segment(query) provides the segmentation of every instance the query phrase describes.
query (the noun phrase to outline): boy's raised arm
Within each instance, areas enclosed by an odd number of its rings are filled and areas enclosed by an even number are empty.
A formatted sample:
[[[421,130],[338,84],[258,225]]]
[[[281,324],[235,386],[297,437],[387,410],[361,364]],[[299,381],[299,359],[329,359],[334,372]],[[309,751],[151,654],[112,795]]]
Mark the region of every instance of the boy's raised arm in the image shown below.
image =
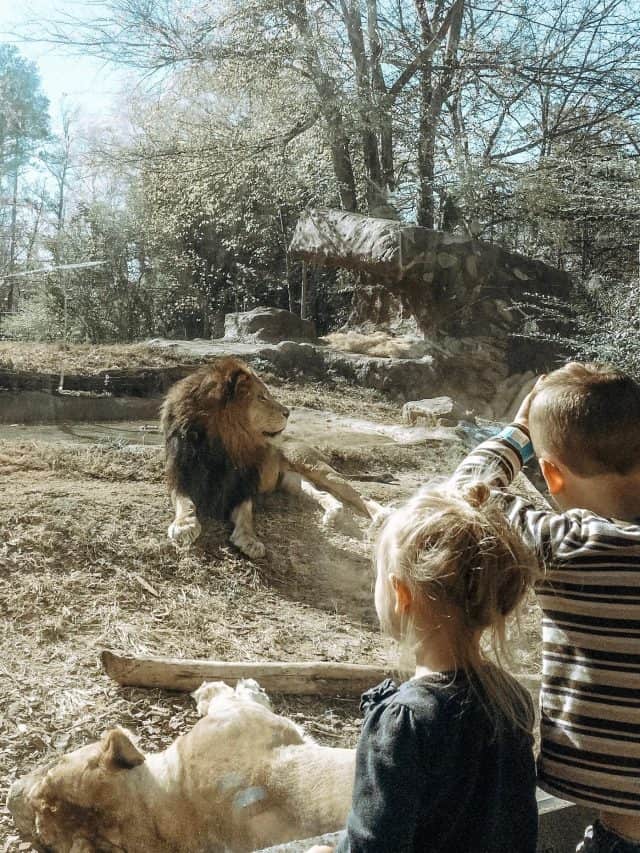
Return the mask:
[[[463,461],[453,475],[456,482],[480,478],[499,488],[503,488],[509,485],[528,461],[535,456],[528,425],[529,413],[532,401],[544,377],[540,378],[521,404],[512,424],[506,427],[499,433],[476,447]]]
[[[477,446],[459,465],[452,478],[454,483],[461,483],[473,480],[488,482],[494,488],[502,490],[509,486],[526,463],[535,455],[528,427],[528,416],[531,402],[540,384],[541,380],[524,400],[513,422],[496,435]],[[549,509],[539,509],[529,501],[504,491],[502,497],[506,514],[510,522],[530,546],[534,548],[543,562],[548,563],[570,533],[575,542],[588,538],[588,531],[583,527],[581,512],[562,514]]]

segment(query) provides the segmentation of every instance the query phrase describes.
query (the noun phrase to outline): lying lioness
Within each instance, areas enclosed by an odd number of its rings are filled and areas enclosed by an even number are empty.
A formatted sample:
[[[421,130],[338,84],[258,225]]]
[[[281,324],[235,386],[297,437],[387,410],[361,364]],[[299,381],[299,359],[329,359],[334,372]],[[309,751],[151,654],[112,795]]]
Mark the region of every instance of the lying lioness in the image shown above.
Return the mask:
[[[163,752],[145,755],[126,730],[119,728],[107,732],[101,740],[72,752],[51,767],[37,770],[17,781],[10,790],[8,804],[20,834],[43,853],[243,853],[298,838],[305,838],[343,828],[350,805],[354,767],[354,750],[321,747],[305,737],[293,722],[270,711],[265,694],[252,682],[233,690],[221,682],[205,684],[194,694],[204,718]]]
[[[274,443],[286,427],[290,411],[275,400],[265,385],[247,365],[235,358],[222,358],[181,380],[170,389],[162,408],[161,423],[165,439],[167,479],[175,507],[175,518],[167,532],[171,539],[189,543],[195,541],[201,532],[200,520],[209,517],[231,520],[234,526],[230,541],[251,559],[263,556],[265,548],[255,535],[252,522],[252,500],[259,493],[271,492],[279,488],[295,494],[304,493],[322,506],[327,522],[342,509],[341,499],[348,502],[362,515],[372,516],[367,504],[349,484],[327,466],[311,466],[291,463]]]

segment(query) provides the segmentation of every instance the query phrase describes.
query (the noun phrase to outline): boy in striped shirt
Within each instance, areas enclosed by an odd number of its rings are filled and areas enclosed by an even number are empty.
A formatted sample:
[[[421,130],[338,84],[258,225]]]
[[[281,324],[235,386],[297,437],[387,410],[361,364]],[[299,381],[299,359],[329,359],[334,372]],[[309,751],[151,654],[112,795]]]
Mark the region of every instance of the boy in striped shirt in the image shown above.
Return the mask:
[[[536,550],[546,572],[536,590],[543,613],[543,671],[541,697],[541,752],[539,762],[539,786],[562,798],[597,809],[599,817],[578,849],[584,853],[638,853],[640,849],[640,384],[618,371],[603,366],[572,363],[542,378],[524,402],[513,424],[475,449],[456,471],[455,480],[488,476],[497,487],[507,486],[535,451],[542,473],[560,511],[538,510],[520,498],[502,493],[510,521]]]

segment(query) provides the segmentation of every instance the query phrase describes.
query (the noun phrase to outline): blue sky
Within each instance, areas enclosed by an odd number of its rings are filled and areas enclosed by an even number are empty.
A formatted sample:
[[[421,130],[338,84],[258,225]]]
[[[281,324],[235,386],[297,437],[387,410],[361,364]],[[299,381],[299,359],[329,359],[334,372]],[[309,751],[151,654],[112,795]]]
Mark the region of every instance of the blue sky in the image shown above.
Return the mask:
[[[99,60],[85,56],[79,56],[69,49],[59,46],[52,46],[44,43],[22,42],[10,33],[26,32],[25,22],[52,17],[57,9],[71,11],[76,15],[85,9],[89,15],[89,4],[75,0],[0,0],[0,41],[15,44],[23,56],[35,62],[39,68],[44,92],[50,100],[50,112],[54,130],[63,95],[67,95],[70,102],[79,106],[84,117],[103,117],[112,112],[119,90],[123,87],[124,74]]]

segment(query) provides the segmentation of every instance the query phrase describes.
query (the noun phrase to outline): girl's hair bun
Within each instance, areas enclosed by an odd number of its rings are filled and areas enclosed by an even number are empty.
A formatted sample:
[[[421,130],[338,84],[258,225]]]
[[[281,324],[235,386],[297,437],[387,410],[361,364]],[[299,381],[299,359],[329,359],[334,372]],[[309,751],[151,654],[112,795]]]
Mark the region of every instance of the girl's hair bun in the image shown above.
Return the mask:
[[[474,508],[479,508],[483,506],[490,497],[490,488],[486,483],[480,482],[476,482],[466,486],[462,491],[462,497],[468,504]]]

